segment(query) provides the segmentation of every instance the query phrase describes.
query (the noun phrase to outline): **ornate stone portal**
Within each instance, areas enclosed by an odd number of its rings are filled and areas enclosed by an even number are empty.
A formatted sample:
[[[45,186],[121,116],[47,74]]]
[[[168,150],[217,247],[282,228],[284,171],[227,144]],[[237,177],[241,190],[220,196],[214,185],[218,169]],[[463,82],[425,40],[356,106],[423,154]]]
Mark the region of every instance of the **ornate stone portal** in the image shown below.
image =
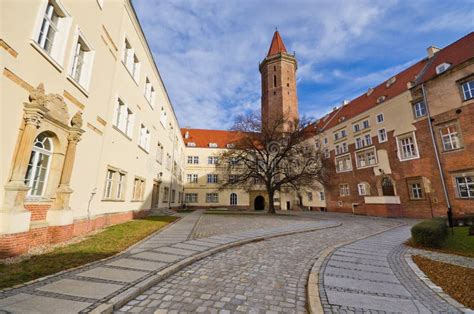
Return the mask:
[[[29,102],[25,102],[23,120],[16,149],[9,182],[4,186],[5,194],[5,199],[0,210],[0,234],[10,234],[28,231],[30,226],[31,213],[25,209],[24,204],[28,197],[29,188],[25,182],[25,178],[30,160],[34,141],[39,134],[44,133],[51,137],[54,144],[54,151],[52,157],[51,164],[56,170],[50,172],[46,184],[44,196],[34,198],[29,201],[52,201],[52,205],[47,214],[47,221],[50,226],[59,226],[73,223],[73,216],[68,202],[73,191],[69,186],[74,162],[77,144],[80,140],[83,132],[82,128],[82,112],[76,113],[70,121],[67,107],[62,97],[57,94],[46,94],[42,82],[38,87],[31,91],[29,98]]]

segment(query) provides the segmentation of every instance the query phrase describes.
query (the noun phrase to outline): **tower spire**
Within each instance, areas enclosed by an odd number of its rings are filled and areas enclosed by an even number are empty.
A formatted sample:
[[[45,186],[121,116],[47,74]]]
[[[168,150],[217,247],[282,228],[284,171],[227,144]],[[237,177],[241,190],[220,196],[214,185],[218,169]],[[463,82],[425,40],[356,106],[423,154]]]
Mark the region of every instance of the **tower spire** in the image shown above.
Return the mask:
[[[268,53],[266,57],[280,53],[287,53],[287,51],[284,43],[276,27]]]

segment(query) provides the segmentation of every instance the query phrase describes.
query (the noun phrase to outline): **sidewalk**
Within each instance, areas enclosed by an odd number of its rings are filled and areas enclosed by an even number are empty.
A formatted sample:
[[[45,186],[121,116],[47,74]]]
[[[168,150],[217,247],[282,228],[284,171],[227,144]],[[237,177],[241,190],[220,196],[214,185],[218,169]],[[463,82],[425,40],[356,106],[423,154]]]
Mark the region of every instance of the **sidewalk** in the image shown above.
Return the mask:
[[[460,313],[459,309],[446,302],[424,284],[409,267],[404,258],[407,249],[403,244],[410,236],[410,226],[403,226],[347,245],[339,248],[324,262],[320,271],[320,287],[321,301],[325,312],[366,311],[378,311],[412,313],[422,313],[439,312]]]
[[[0,311],[13,312],[58,313],[89,312],[100,306],[112,306],[122,299],[152,283],[163,276],[164,270],[187,260],[192,262],[192,258],[223,247],[265,237],[269,237],[292,233],[309,231],[339,225],[330,221],[307,221],[291,224],[281,227],[255,230],[194,240],[187,240],[202,212],[195,212],[187,216],[162,232],[158,233],[142,243],[115,257],[87,265],[78,269],[68,271],[39,280],[19,288],[4,291],[0,293]]]

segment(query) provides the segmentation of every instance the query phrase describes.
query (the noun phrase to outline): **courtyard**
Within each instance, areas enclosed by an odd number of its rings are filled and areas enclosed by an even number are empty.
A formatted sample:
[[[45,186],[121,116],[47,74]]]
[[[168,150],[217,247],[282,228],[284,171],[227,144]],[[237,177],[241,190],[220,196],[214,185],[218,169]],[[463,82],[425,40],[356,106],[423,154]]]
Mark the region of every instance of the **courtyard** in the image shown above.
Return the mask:
[[[402,244],[410,238],[410,228],[417,220],[366,217],[343,214],[312,212],[288,212],[275,215],[248,213],[210,213],[200,210],[181,215],[181,219],[117,255],[77,268],[50,276],[0,292],[0,310],[7,312],[67,313],[72,312],[169,313],[178,312],[226,313],[244,312],[261,313],[352,312],[365,311],[417,313],[432,312],[462,312],[465,308],[447,295],[443,295],[423,274],[411,260],[411,255],[416,253],[436,259],[444,255],[410,248]],[[450,263],[473,269],[473,258],[453,256]]]

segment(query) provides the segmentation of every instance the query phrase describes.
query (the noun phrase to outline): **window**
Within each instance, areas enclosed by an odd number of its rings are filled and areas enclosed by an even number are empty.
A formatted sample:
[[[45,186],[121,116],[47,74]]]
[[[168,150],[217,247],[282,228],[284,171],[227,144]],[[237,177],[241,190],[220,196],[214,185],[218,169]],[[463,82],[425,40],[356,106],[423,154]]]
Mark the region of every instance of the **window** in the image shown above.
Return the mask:
[[[414,134],[408,134],[410,135],[401,136],[397,138],[397,143],[399,154],[400,161],[401,160],[406,160],[418,158],[418,152]]]
[[[328,140],[325,136],[324,140],[324,144],[328,144]]]
[[[185,203],[197,203],[198,201],[198,194],[196,193],[186,193],[185,196]]]
[[[211,148],[217,148],[218,147],[217,143],[210,143],[207,145]]]
[[[347,133],[345,129],[341,130],[340,134],[341,132],[341,137],[346,137],[347,135]]]
[[[321,141],[317,140],[315,142],[315,148],[318,149],[320,148],[320,142]]]
[[[471,80],[462,84],[462,88],[464,99],[464,100],[468,100],[474,98],[474,80]]]
[[[164,187],[163,192],[163,202],[165,203],[169,201],[169,189],[168,187]]]
[[[364,120],[363,123],[363,128],[366,129],[370,127],[369,122],[368,120]]]
[[[214,165],[218,163],[218,157],[216,156],[209,156],[208,159],[208,164],[210,165]]]
[[[208,174],[207,177],[207,183],[218,183],[218,175],[216,174]]]
[[[188,142],[187,145],[189,147],[196,147],[196,143],[192,142]]]
[[[378,133],[378,139],[379,143],[386,142],[387,140],[387,134],[385,129],[379,129],[377,133]]]
[[[409,195],[411,200],[417,200],[424,199],[423,182],[421,178],[416,178],[412,179],[407,179],[407,183],[409,191]]]
[[[165,129],[166,129],[167,121],[167,116],[166,112],[162,106],[160,116],[160,122]]]
[[[150,141],[151,135],[149,130],[142,124],[141,125],[139,139],[139,146],[148,152],[149,150]]]
[[[141,178],[137,177],[135,177],[134,182],[132,200],[135,201],[142,201],[144,200],[145,180]]]
[[[460,135],[457,130],[459,125],[455,124],[451,124],[441,127],[439,130],[440,133],[443,150],[444,151],[448,151],[455,150],[461,148],[461,144]]]
[[[136,81],[138,81],[139,77],[140,62],[139,62],[138,58],[134,52],[134,50],[127,39],[125,39],[123,52],[122,57],[122,61],[127,69],[134,79]]]
[[[437,74],[439,75],[440,74],[446,71],[451,65],[452,64],[447,63],[444,63],[437,65],[435,69]]]
[[[321,191],[319,193],[320,200],[323,201],[325,200],[325,193]]]
[[[236,175],[229,175],[229,182],[232,183],[233,183],[237,182],[238,178],[238,176]]]
[[[474,198],[474,176],[470,175],[472,176],[459,176],[455,178],[458,195],[461,198],[467,198],[471,199]]]
[[[419,118],[427,115],[427,109],[424,101],[420,101],[413,104],[413,110],[415,118]]]
[[[79,84],[86,89],[88,89],[89,85],[94,52],[93,53],[90,47],[86,42],[83,36],[79,33],[76,43],[75,47],[73,51],[73,55],[72,66],[70,72],[70,76]]]
[[[148,77],[146,77],[145,84],[145,88],[144,95],[147,100],[148,101],[152,108],[154,108],[155,89],[154,88],[151,83]]]
[[[161,164],[163,160],[163,156],[164,150],[162,144],[158,142],[157,149],[156,157],[156,161],[160,163]]]
[[[171,166],[172,162],[171,159],[171,155],[168,153],[167,152],[166,159],[166,163],[165,167],[167,170],[171,170]]]
[[[360,125],[358,124],[354,124],[353,127],[354,132],[359,132],[360,130]]]
[[[122,101],[119,97],[117,106],[115,115],[116,115],[114,122],[114,126],[116,127],[125,134],[130,137],[132,137],[133,129],[133,125],[134,115],[133,113],[123,101]]]
[[[370,188],[368,184],[369,183],[362,182],[364,183],[360,183],[357,185],[358,189],[358,194],[361,196],[371,195],[370,194],[369,192]]]
[[[50,167],[53,151],[53,144],[51,138],[41,132],[34,141],[32,150],[25,178],[25,184],[31,189],[27,192],[29,196],[43,196]]]
[[[329,149],[325,148],[324,151],[324,157],[326,158],[330,158],[330,153]]]
[[[348,155],[337,157],[335,163],[336,161],[336,172],[343,172],[352,170],[351,156],[348,153]]]
[[[198,183],[198,174],[187,174],[187,182],[190,183]]]
[[[206,203],[218,203],[218,193],[206,193]]]
[[[109,200],[123,200],[125,193],[126,174],[124,171],[114,168],[108,168],[107,171],[105,187],[104,192],[104,199]]]
[[[232,206],[236,206],[238,204],[238,200],[237,195],[236,193],[231,193],[230,196],[230,205]]]
[[[376,120],[377,124],[379,124],[383,122],[384,121],[384,117],[383,113],[381,113],[376,116]]]
[[[362,137],[357,137],[355,140],[355,145],[356,149],[362,148],[363,147],[368,146],[372,144],[372,140],[370,134],[368,134],[370,133],[366,134]]]
[[[313,201],[313,196],[312,192],[307,192],[307,197],[309,202]]]
[[[171,192],[171,203],[175,203],[176,191],[173,189]]]
[[[349,196],[350,194],[350,189],[348,184],[341,184],[339,185],[340,191],[340,196]]]
[[[361,168],[375,165],[377,162],[375,151],[375,147],[367,150],[356,152],[356,158],[357,168]]]
[[[64,50],[71,19],[67,17],[66,13],[59,1],[49,0],[45,8],[44,15],[42,16],[41,23],[38,27],[35,40],[39,47],[48,55],[61,64],[64,54]]]

